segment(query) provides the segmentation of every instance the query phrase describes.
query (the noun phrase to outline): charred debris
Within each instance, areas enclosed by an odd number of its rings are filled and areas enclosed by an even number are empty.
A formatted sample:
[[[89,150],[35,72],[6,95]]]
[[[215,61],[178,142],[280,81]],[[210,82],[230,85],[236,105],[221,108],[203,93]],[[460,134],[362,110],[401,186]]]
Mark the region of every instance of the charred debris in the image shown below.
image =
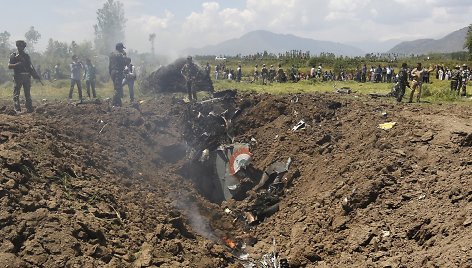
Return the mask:
[[[237,94],[235,90],[226,90],[213,93],[213,98],[201,102],[189,103],[184,120],[185,124],[183,136],[186,142],[188,161],[182,172],[184,176],[193,180],[202,194],[212,202],[221,204],[226,201],[234,200],[244,204],[244,208],[237,212],[236,218],[242,219],[248,224],[256,224],[278,211],[278,204],[286,188],[290,186],[292,180],[300,175],[292,166],[292,159],[276,160],[262,171],[252,165],[253,155],[252,150],[258,143],[253,137],[248,140],[238,140],[235,136],[236,130],[233,123],[240,117],[244,115],[244,110],[251,106],[251,102],[242,100],[236,101]]]

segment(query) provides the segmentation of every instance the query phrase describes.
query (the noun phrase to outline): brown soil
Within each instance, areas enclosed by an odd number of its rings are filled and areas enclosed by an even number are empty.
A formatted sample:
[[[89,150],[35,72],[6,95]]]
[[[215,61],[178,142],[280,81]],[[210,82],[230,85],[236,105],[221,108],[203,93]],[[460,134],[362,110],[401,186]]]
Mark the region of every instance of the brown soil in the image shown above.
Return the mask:
[[[250,225],[244,217],[264,189],[258,193],[251,191],[243,199],[211,204],[208,186],[197,167],[195,155],[205,148],[199,143],[192,115],[200,107],[183,102],[168,95],[160,95],[137,106],[111,108],[108,103],[73,105],[58,102],[38,104],[35,113],[13,116],[9,102],[0,111],[0,267],[243,267],[251,262],[258,264],[263,255],[275,251],[293,267],[472,267],[472,126],[470,109],[461,105],[397,104],[390,100],[329,94],[271,95],[238,95],[235,102],[227,105],[232,109],[241,108],[241,113],[232,120],[229,131],[236,142],[251,142],[253,157],[252,168],[261,171],[275,161],[285,161],[291,156],[292,163],[284,179],[284,187],[277,197],[278,211]],[[398,122],[391,130],[378,129],[378,124],[391,121]],[[302,119],[306,128],[295,131],[290,130]],[[249,261],[238,260],[243,252],[249,254]],[[210,140],[210,146],[224,140]]]

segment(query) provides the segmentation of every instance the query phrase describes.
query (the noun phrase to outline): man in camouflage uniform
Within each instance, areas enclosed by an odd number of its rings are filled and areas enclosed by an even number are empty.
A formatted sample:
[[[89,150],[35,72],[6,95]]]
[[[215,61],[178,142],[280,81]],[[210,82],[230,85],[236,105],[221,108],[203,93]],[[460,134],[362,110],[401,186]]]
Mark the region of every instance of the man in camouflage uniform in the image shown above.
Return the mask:
[[[268,74],[268,69],[266,68],[266,64],[263,64],[261,70],[262,85],[266,85],[267,83],[268,76],[269,72]]]
[[[276,70],[275,70],[273,65],[271,65],[269,69],[269,77],[268,79],[271,84],[274,80],[276,76]]]
[[[411,87],[409,86],[408,77],[408,70],[407,72],[408,67],[406,63],[403,63],[398,75],[398,81],[396,93],[396,98],[397,102],[401,102],[406,90],[406,87]]]
[[[111,78],[113,82],[114,88],[113,105],[118,107],[122,106],[123,86],[122,82],[124,78],[124,71],[126,64],[127,59],[124,45],[121,43],[116,43],[116,50],[110,54],[109,61],[109,73]]]
[[[197,99],[197,95],[195,90],[194,89],[194,80],[196,79],[198,72],[198,68],[193,61],[191,56],[187,56],[187,61],[184,65],[181,70],[181,74],[182,74],[186,81],[186,85],[187,89],[188,97],[190,101],[194,100],[195,102]]]
[[[286,74],[285,73],[282,67],[281,68],[281,64],[278,64],[277,75],[277,79],[276,77],[277,82],[281,83],[283,82],[287,82]]]
[[[466,88],[468,80],[470,75],[470,71],[467,65],[465,64],[464,63],[462,67],[461,78],[461,96],[466,96]]]
[[[456,65],[454,69],[451,73],[451,80],[450,85],[451,91],[456,91],[456,89],[459,93],[460,85],[460,78],[461,74],[460,67],[459,65]]]
[[[259,81],[258,80],[259,76],[258,65],[256,64],[254,68],[253,79],[252,83],[253,82]]]
[[[33,111],[32,101],[30,92],[31,86],[31,75],[35,79],[40,80],[39,76],[32,66],[31,60],[28,54],[24,51],[26,47],[26,42],[22,40],[16,41],[16,46],[18,51],[11,54],[9,61],[8,68],[14,70],[14,82],[13,99],[15,112],[20,113],[21,111],[20,103],[20,99],[19,99],[21,87],[23,87],[26,103],[26,108],[28,113],[34,112]]]

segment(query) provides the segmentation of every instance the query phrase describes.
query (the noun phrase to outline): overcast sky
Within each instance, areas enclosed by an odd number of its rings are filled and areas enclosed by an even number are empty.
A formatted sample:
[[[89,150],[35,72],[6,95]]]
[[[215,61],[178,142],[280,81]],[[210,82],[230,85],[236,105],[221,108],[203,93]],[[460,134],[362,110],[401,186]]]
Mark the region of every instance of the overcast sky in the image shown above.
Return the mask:
[[[439,38],[472,23],[472,0],[279,0],[236,0],[214,1],[188,0],[119,0],[124,4],[127,21],[125,46],[143,52],[150,51],[149,34],[156,33],[156,52],[162,54],[174,53],[182,48],[197,47],[214,44],[237,37],[254,30],[267,30],[277,33],[289,33],[302,37],[346,43],[378,42],[392,39],[411,40],[422,38]],[[49,38],[56,40],[69,42],[73,40],[80,43],[85,40],[93,40],[93,26],[96,22],[96,11],[103,6],[104,0],[24,0],[20,1],[0,0],[2,8],[0,19],[0,32],[7,31],[12,34],[12,41],[19,38],[24,39],[24,34],[32,25],[42,36],[36,49],[43,50]]]

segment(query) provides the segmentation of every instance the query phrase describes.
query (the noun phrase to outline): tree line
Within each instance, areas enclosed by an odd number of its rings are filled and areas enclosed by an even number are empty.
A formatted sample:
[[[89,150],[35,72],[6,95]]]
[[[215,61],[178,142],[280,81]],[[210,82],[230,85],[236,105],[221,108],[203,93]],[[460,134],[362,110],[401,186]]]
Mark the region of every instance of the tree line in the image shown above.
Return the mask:
[[[62,78],[68,78],[70,72],[69,65],[71,62],[72,55],[77,55],[83,62],[87,57],[96,65],[98,74],[98,79],[102,81],[108,80],[108,56],[115,48],[115,44],[119,42],[125,42],[125,33],[126,19],[123,5],[121,2],[113,0],[106,0],[101,8],[97,10],[97,23],[91,26],[94,30],[94,36],[93,41],[84,41],[78,44],[76,41],[64,42],[49,38],[46,48],[43,52],[38,52],[35,48],[42,36],[32,25],[24,35],[24,39],[27,43],[27,50],[37,70],[44,74],[49,70],[52,74],[54,66],[58,66]],[[12,80],[11,74],[7,67],[10,55],[16,50],[14,44],[15,40],[11,40],[11,34],[6,30],[0,33],[0,83]],[[154,69],[158,63],[157,57],[154,54],[155,33],[150,33],[149,38],[152,53],[138,53],[138,51],[128,50],[128,55],[136,64],[142,68],[141,72],[146,72]]]

